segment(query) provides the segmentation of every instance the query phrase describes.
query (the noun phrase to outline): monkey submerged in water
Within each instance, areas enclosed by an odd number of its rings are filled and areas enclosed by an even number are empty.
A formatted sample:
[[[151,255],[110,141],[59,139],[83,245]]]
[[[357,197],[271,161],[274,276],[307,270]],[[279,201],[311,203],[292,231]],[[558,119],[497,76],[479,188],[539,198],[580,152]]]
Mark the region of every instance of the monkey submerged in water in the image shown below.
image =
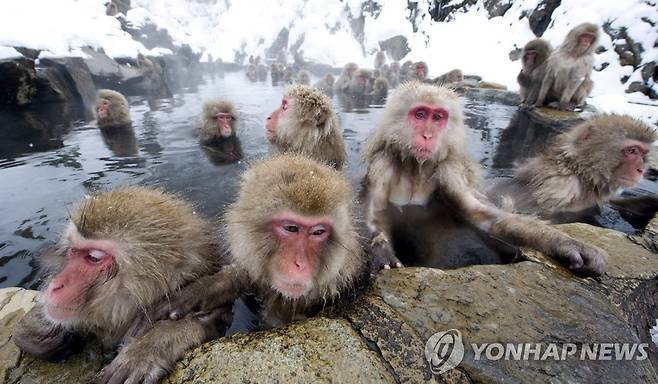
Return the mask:
[[[20,349],[35,356],[51,361],[61,361],[74,351],[72,347],[89,338],[96,338],[107,348],[119,347],[118,355],[104,371],[101,383],[130,381],[156,383],[189,347],[223,334],[230,319],[225,311],[209,313],[202,317],[188,318],[178,322],[166,320],[147,325],[136,334],[130,328],[134,320],[167,298],[174,298],[182,287],[200,276],[218,271],[219,259],[209,225],[194,213],[191,205],[173,195],[140,187],[125,187],[94,195],[82,201],[73,212],[69,223],[52,254],[44,254],[41,260],[46,272],[45,285],[40,301],[14,328],[13,340]],[[156,353],[155,358],[147,360],[132,358],[147,353]]]
[[[559,222],[561,214],[577,212],[606,202],[621,188],[630,188],[639,182],[644,174],[646,159],[658,137],[654,128],[632,117],[617,115],[601,115],[589,119],[575,126],[570,130],[555,137],[553,141],[543,153],[526,161],[519,166],[512,178],[498,180],[487,190],[487,194],[493,201],[509,210],[536,215]]]
[[[364,148],[364,156],[368,165],[366,180],[367,186],[366,213],[367,224],[372,236],[371,246],[376,257],[376,264],[385,268],[403,266],[393,251],[392,241],[394,216],[416,207],[414,215],[395,217],[396,221],[410,220],[409,226],[414,227],[415,217],[422,215],[426,227],[439,223],[449,215],[474,227],[478,230],[504,240],[516,246],[529,246],[558,259],[574,272],[583,275],[599,275],[604,273],[607,255],[603,250],[573,239],[533,218],[503,211],[486,200],[476,189],[479,180],[477,164],[468,156],[463,113],[457,95],[451,89],[417,82],[409,82],[402,85],[389,99],[380,122]],[[439,225],[430,232],[437,236],[442,233],[443,227]]]
[[[106,128],[123,127],[131,125],[131,122],[128,103],[126,99],[121,93],[107,89],[98,90],[95,110],[95,114],[99,128]]]

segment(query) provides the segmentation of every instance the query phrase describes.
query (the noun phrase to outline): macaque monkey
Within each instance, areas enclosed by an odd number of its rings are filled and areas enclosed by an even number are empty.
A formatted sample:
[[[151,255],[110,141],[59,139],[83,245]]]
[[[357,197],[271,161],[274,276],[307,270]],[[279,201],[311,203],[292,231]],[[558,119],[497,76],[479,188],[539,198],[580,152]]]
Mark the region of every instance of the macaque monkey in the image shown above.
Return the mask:
[[[74,351],[71,347],[89,338],[97,339],[107,348],[119,347],[118,354],[104,372],[101,382],[133,382],[156,383],[189,347],[223,334],[229,320],[225,311],[219,311],[179,322],[159,321],[146,326],[139,332],[131,328],[134,319],[169,298],[175,298],[181,288],[200,276],[217,272],[219,259],[209,224],[197,215],[190,204],[170,194],[140,187],[123,187],[107,192],[95,194],[82,201],[72,212],[69,224],[52,253],[43,256],[41,261],[47,273],[40,301],[17,325],[13,333],[13,340],[20,349],[35,356],[55,362],[65,358]],[[156,357],[149,360],[130,360],[134,356],[142,356],[146,353],[154,353]]]
[[[348,182],[338,171],[300,155],[283,154],[261,162],[251,167],[243,176],[237,201],[230,206],[225,217],[225,229],[229,252],[233,262],[214,276],[206,276],[184,289],[166,312],[175,319],[198,308],[205,312],[234,301],[240,294],[255,295],[261,306],[259,316],[262,328],[277,327],[293,321],[304,319],[337,302],[347,300],[364,288],[369,278],[370,266],[355,225],[352,193]]]
[[[341,170],[346,154],[341,131],[330,99],[320,90],[304,85],[295,85],[290,87],[285,91],[280,106],[266,118],[266,136],[273,152],[287,152],[300,153]]]
[[[283,65],[279,63],[273,63],[272,62],[270,71],[271,73],[271,78],[273,85],[274,85],[281,81],[283,77]]]
[[[371,91],[370,86],[372,75],[370,71],[365,69],[358,69],[354,74],[347,90],[348,94],[362,96],[367,94]]]
[[[415,69],[414,63],[410,60],[406,60],[402,65],[400,69],[400,83],[403,83],[411,80],[412,78],[413,73]]]
[[[450,212],[479,230],[517,246],[529,246],[556,258],[576,273],[583,275],[599,275],[604,272],[607,256],[604,251],[571,238],[533,218],[507,212],[497,208],[484,199],[475,189],[479,181],[477,164],[468,155],[463,113],[456,93],[448,88],[413,81],[403,84],[388,100],[382,119],[366,144],[363,153],[368,166],[366,180],[367,186],[366,221],[372,236],[371,247],[376,259],[375,265],[386,268],[403,266],[394,254],[391,241],[394,234],[390,219],[392,214],[416,207],[427,217],[442,220]],[[435,207],[442,202],[449,210]],[[441,233],[441,227],[432,231],[437,235]]]
[[[423,61],[419,61],[419,62],[413,64],[409,79],[414,80],[425,81],[426,78],[428,74],[428,68],[427,64]]]
[[[257,70],[255,65],[254,64],[250,64],[246,67],[245,72],[245,74],[248,79],[252,82],[256,82],[258,80],[257,75]]]
[[[395,61],[391,63],[389,71],[387,77],[388,83],[389,81],[389,86],[393,88],[397,87],[400,83],[400,66],[399,62]]]
[[[524,46],[521,56],[522,68],[517,77],[517,81],[520,86],[519,92],[522,100],[521,105],[531,106],[535,104],[545,73],[546,61],[552,51],[552,47],[546,40],[540,39],[533,39]]]
[[[336,80],[335,87],[336,92],[346,92],[352,80],[353,75],[358,69],[357,64],[353,63],[346,63],[338,79]]]
[[[306,85],[310,85],[310,75],[306,70],[302,70],[298,72],[296,84],[297,83],[298,84]]]
[[[233,104],[227,101],[212,101],[204,103],[202,116],[197,127],[199,138],[202,144],[207,145],[211,145],[216,144],[221,141],[236,136],[236,132],[238,125],[238,114]]]
[[[258,64],[257,67],[257,76],[259,81],[265,81],[267,80],[267,76],[268,70],[267,65],[263,64]]]
[[[388,90],[389,86],[388,82],[384,77],[380,77],[375,79],[372,90],[371,94],[372,98],[371,102],[374,104],[384,104],[386,98],[388,94]]]
[[[107,128],[124,127],[132,123],[130,116],[128,104],[127,100],[121,93],[107,89],[102,89],[98,91],[95,112],[99,128]]]
[[[374,62],[374,68],[376,69],[380,69],[386,62],[386,56],[384,52],[382,51],[378,51],[375,57]]]
[[[566,37],[564,43],[551,53],[546,63],[545,73],[542,80],[540,90],[534,105],[539,107],[552,102],[557,102],[557,109],[573,111],[577,107],[583,105],[593,86],[593,82],[590,77],[593,68],[594,54],[599,37],[599,28],[596,24],[588,23],[583,23],[571,30]]]
[[[464,81],[463,72],[459,69],[454,69],[434,79],[432,82],[439,85],[448,84],[460,83]]]
[[[328,96],[331,97],[333,96],[334,83],[335,81],[334,77],[331,73],[327,73],[321,80],[314,84],[314,88],[320,89],[322,91]]]
[[[488,196],[499,205],[509,210],[539,215],[543,218],[560,221],[559,214],[578,212],[606,202],[621,188],[630,188],[639,182],[643,176],[647,157],[658,137],[654,128],[632,117],[617,115],[600,115],[578,124],[570,130],[555,137],[553,142],[539,155],[524,162],[511,179],[500,180],[487,191]]]

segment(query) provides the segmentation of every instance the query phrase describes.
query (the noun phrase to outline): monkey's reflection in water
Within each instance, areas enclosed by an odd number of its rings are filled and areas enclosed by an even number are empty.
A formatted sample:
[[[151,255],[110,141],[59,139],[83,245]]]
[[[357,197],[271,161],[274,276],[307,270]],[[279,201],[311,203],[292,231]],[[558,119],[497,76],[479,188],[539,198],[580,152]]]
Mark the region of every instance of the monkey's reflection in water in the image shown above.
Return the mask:
[[[129,124],[110,128],[101,128],[100,131],[104,143],[113,154],[115,157],[130,157],[137,156],[138,152],[137,140],[132,125]]]

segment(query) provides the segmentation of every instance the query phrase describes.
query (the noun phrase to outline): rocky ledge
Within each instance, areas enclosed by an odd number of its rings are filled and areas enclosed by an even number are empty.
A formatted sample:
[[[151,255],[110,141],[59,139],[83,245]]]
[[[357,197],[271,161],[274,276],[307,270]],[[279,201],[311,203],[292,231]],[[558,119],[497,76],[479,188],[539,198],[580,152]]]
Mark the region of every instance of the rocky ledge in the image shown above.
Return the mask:
[[[578,278],[537,252],[523,251],[526,261],[507,265],[488,265],[445,271],[423,268],[408,268],[380,273],[366,293],[354,303],[277,330],[235,335],[207,343],[192,351],[178,364],[166,383],[262,382],[415,382],[476,383],[481,382],[536,383],[592,382],[603,383],[657,383],[658,353],[649,333],[658,312],[658,261],[656,237],[658,221],[654,220],[640,236],[628,236],[618,232],[582,224],[563,225],[558,227],[570,235],[606,249],[610,255],[608,273],[597,280]],[[96,347],[91,347],[67,362],[55,365],[39,361],[20,353],[11,341],[12,326],[34,303],[36,292],[15,288],[0,290],[0,377],[10,383],[63,383],[92,381],[105,360]],[[457,368],[438,374],[433,373],[425,356],[426,342],[433,334],[452,329],[460,331],[465,355]],[[567,352],[570,344],[579,350],[601,343],[648,343],[647,356],[639,354],[629,360],[607,359],[580,359],[578,352],[563,360],[555,357]],[[493,349],[477,354],[483,343],[539,343],[544,349],[551,343],[558,344],[557,354],[542,360],[531,359],[524,361],[497,357],[497,350]]]

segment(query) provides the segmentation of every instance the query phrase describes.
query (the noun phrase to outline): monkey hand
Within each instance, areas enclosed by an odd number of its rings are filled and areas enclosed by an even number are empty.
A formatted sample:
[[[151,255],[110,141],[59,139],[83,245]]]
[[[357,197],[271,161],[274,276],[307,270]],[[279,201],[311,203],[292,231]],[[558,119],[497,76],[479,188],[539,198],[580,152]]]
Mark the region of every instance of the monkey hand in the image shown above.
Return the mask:
[[[563,242],[557,246],[553,253],[562,263],[575,273],[581,276],[597,276],[601,275],[605,272],[608,254],[605,251],[595,246],[589,245],[579,241],[571,239]]]
[[[394,251],[391,246],[387,238],[383,232],[378,232],[372,239],[370,245],[370,253],[373,260],[373,271],[376,272],[382,269],[400,268],[404,266],[395,255]]]

